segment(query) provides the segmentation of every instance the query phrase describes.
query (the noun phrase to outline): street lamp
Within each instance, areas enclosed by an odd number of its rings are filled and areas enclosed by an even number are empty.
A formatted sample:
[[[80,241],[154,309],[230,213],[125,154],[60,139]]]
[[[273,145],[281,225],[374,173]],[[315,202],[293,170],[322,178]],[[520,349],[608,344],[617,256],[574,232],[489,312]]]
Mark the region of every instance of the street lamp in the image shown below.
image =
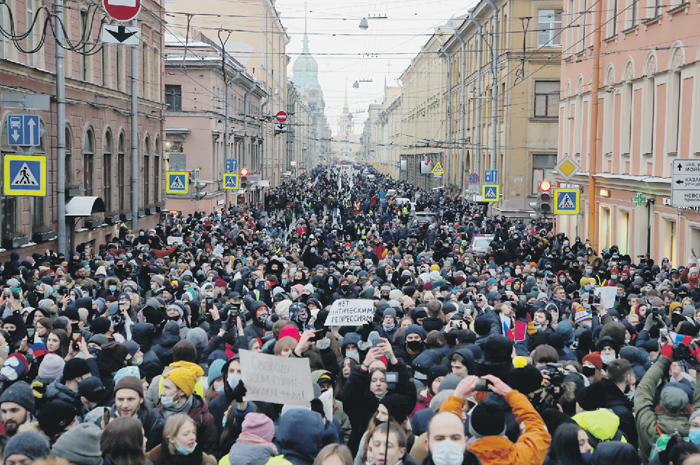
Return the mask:
[[[371,19],[388,19],[387,16],[382,16],[376,15],[378,16],[372,16],[370,15],[366,17],[363,17],[361,21],[360,20],[359,28],[363,30],[367,30],[369,27],[368,20]]]

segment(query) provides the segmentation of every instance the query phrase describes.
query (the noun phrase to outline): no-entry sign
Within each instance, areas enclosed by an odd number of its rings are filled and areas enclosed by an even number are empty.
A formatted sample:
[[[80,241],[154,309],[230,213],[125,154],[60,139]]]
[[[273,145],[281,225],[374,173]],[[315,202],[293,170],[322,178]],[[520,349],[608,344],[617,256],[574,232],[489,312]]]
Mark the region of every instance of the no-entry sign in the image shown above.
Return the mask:
[[[287,117],[288,117],[287,113],[283,111],[279,111],[276,115],[276,119],[279,123],[283,123],[287,121]]]
[[[141,7],[141,0],[103,0],[103,8],[109,16],[115,20],[123,22],[133,20],[139,14]]]

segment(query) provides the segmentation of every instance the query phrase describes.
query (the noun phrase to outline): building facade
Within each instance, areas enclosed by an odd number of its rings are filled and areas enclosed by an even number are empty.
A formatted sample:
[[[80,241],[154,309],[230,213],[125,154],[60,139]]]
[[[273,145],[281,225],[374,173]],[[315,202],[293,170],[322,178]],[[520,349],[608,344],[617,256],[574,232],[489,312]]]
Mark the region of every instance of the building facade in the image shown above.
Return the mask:
[[[360,161],[369,163],[369,161],[361,159],[362,151],[362,144],[361,137],[355,133],[354,128],[355,124],[354,120],[354,116],[350,111],[348,105],[347,86],[346,86],[343,112],[338,120],[338,124],[337,133],[333,136],[331,146],[331,156],[339,160]]]
[[[288,84],[287,106],[288,119],[286,125],[287,159],[285,165],[287,176],[298,176],[313,168],[314,155],[317,145],[317,135],[315,123],[316,113],[312,111],[307,102],[300,94],[299,90],[291,80]]]
[[[401,121],[402,117],[401,98],[401,89],[397,87],[385,87],[385,95],[375,122],[377,138],[376,137],[375,152],[372,162],[379,171],[397,178],[399,173],[401,146]]]
[[[167,35],[165,45],[165,75],[164,80],[167,109],[166,114],[165,143],[168,171],[178,172],[199,170],[199,180],[203,185],[199,192],[201,198],[197,198],[197,190],[191,185],[188,194],[167,194],[166,206],[168,210],[176,210],[187,214],[203,210],[208,212],[228,207],[231,202],[260,200],[259,191],[253,187],[246,190],[228,190],[224,188],[223,174],[234,172],[226,170],[225,162],[228,143],[228,158],[239,160],[258,160],[262,158],[261,104],[268,95],[245,69],[228,54],[224,60],[221,48],[202,34],[197,34],[197,40],[191,39],[185,43],[185,37]],[[228,142],[225,136],[226,106],[227,101],[229,121]],[[225,77],[222,70],[222,63],[226,71]],[[244,110],[247,106],[248,115]]]
[[[99,36],[101,22],[110,22],[98,5],[78,4],[64,10],[61,18],[72,47],[66,41],[65,60],[66,126],[59,129],[56,124],[56,42],[50,28],[42,32],[46,14],[41,7],[54,11],[53,1],[41,3],[31,0],[9,0],[6,6],[13,13],[11,18],[4,6],[0,19],[5,31],[27,31],[38,14],[35,27],[19,42],[25,51],[38,47],[34,53],[21,52],[7,37],[0,37],[0,90],[4,93],[46,94],[52,97],[49,111],[29,111],[38,115],[45,130],[39,146],[32,149],[33,154],[47,156],[47,195],[43,197],[11,196],[0,200],[2,247],[0,261],[20,246],[22,256],[47,249],[57,250],[58,211],[57,206],[57,133],[62,130],[66,137],[66,180],[67,202],[81,203],[82,208],[70,208],[66,215],[68,247],[71,251],[88,243],[96,248],[118,234],[119,224],[123,222],[130,228],[132,216],[132,191],[131,88],[131,47],[116,45],[93,46],[101,43]],[[137,48],[138,111],[137,170],[141,175],[138,179],[138,227],[149,228],[160,222],[160,211],[163,204],[163,128],[164,110],[162,81],[163,13],[160,1],[145,0],[137,21],[142,31],[142,42]],[[2,132],[0,136],[3,155],[22,153],[22,148],[8,144],[7,115],[21,111],[4,107],[2,111]],[[87,37],[87,45],[80,37]]]
[[[496,169],[503,200],[493,205],[498,212],[520,214],[529,210],[528,204],[534,200],[539,184],[556,165],[558,116],[557,104],[560,68],[558,57],[561,50],[561,0],[499,0],[492,2],[497,11],[486,1],[480,1],[444,43],[444,48],[450,59],[449,87],[443,95],[451,97],[451,131],[448,135],[449,163],[444,164],[450,187],[466,189],[469,173],[477,173],[483,184],[486,169]],[[494,32],[497,21],[497,61],[493,61]],[[497,98],[494,102],[494,84]]]
[[[287,80],[287,60],[286,49],[289,39],[273,0],[210,0],[207,4],[207,12],[202,12],[202,4],[188,0],[169,0],[165,4],[173,30],[185,35],[194,28],[205,32],[222,30],[220,36],[226,50],[256,79],[261,82],[270,96],[261,103],[262,125],[262,150],[260,159],[248,159],[238,160],[239,166],[247,168],[251,175],[263,180],[269,180],[272,187],[279,184],[282,177],[286,155],[286,141],[284,136],[275,136],[274,125],[274,115],[281,110],[286,110]]]
[[[381,104],[377,103],[369,104],[368,111],[368,116],[363,125],[363,130],[361,138],[362,148],[360,157],[365,160],[369,160],[374,158],[375,150],[379,140],[378,133],[378,128],[376,124],[381,107]]]
[[[593,8],[583,0],[566,0],[564,4],[565,31],[562,35],[561,101],[559,107],[559,159],[570,155],[582,168],[569,182],[582,188],[581,216],[557,216],[557,228],[573,236],[589,237],[589,225],[596,232],[591,238],[600,250],[617,244],[621,253],[633,256],[649,253],[655,258],[668,257],[674,266],[686,265],[693,249],[700,241],[700,216],[697,209],[671,205],[671,176],[673,159],[697,159],[700,153],[700,48],[696,32],[700,3],[675,1],[664,4],[657,1],[622,1],[603,0],[602,6]],[[598,91],[593,90],[594,52],[599,47]],[[594,103],[597,99],[597,125],[593,126]],[[589,182],[589,174],[594,181],[595,189]]]

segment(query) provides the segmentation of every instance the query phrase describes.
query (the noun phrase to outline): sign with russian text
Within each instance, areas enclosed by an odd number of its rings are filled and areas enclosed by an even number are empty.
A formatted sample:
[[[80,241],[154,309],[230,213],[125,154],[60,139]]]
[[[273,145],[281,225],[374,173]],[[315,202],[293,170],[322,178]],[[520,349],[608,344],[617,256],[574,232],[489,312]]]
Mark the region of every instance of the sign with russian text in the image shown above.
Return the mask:
[[[333,303],[325,324],[327,326],[359,326],[369,322],[373,321],[375,311],[374,300],[366,299],[339,299]]]
[[[309,406],[310,402],[314,397],[310,367],[308,358],[286,358],[244,350],[240,350],[241,375],[247,392],[244,401],[262,401],[273,403]]]

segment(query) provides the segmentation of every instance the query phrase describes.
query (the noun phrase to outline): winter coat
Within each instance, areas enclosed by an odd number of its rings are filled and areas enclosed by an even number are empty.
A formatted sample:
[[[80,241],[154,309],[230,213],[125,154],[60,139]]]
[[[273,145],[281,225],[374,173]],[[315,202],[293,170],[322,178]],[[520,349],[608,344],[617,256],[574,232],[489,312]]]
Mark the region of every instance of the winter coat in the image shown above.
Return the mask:
[[[638,442],[638,438],[633,411],[634,405],[614,383],[605,378],[584,388],[578,393],[577,398],[579,405],[586,410],[594,410],[600,408],[609,409],[620,418],[620,422],[619,429],[625,434],[626,440],[637,448]]]
[[[671,434],[678,431],[683,437],[687,437],[689,428],[689,414],[673,413],[665,411],[657,412],[654,403],[655,393],[659,382],[670,367],[671,361],[664,357],[659,357],[656,362],[652,365],[637,386],[635,393],[634,404],[636,415],[636,423],[639,440],[639,449],[643,464],[647,464],[651,450],[659,437],[659,430],[665,434]],[[696,411],[700,406],[700,389],[696,389],[693,400],[693,407]]]
[[[176,322],[169,321],[165,326],[161,335],[157,342],[157,344],[153,346],[153,350],[161,362],[166,366],[173,362],[173,358],[172,353],[174,345],[181,340],[180,333],[180,325]]]
[[[193,394],[193,403],[187,415],[194,420],[197,428],[197,443],[202,445],[202,449],[205,453],[218,456],[218,435],[213,416],[209,411],[207,403],[198,394]],[[163,415],[163,406],[159,403],[155,410],[158,414]]]
[[[265,465],[271,458],[275,456],[275,452],[269,447],[243,443],[235,443],[231,448],[230,452],[219,461],[219,465]]]
[[[544,422],[525,396],[515,389],[505,395],[505,399],[512,409],[518,423],[524,423],[525,431],[515,443],[502,436],[488,436],[480,438],[469,446],[469,450],[479,458],[483,464],[498,465],[512,464],[525,465],[529,464],[536,465],[543,463],[548,451],[551,441],[551,437],[547,430]]]
[[[288,461],[295,465],[311,465],[319,451],[323,446],[322,439],[325,432],[324,424],[320,415],[316,412],[300,409],[294,409],[287,412],[279,418],[275,430],[275,436],[280,454]],[[301,429],[300,425],[305,425]]]
[[[153,410],[149,409],[142,404],[136,414],[136,416],[142,424],[147,441],[146,450],[151,450],[160,444],[163,439],[162,437],[165,421],[161,415]],[[110,415],[112,419],[118,417],[115,405],[110,408]]]
[[[172,460],[173,456],[167,450],[167,446],[162,443],[147,453],[147,458],[151,461],[152,465],[179,465],[185,463],[186,457],[189,458],[188,456],[177,455],[176,460]],[[193,462],[191,459],[187,461],[187,465],[216,465],[217,463],[215,457],[206,453],[202,453],[201,461],[197,463]],[[202,448],[199,444],[197,447]]]

